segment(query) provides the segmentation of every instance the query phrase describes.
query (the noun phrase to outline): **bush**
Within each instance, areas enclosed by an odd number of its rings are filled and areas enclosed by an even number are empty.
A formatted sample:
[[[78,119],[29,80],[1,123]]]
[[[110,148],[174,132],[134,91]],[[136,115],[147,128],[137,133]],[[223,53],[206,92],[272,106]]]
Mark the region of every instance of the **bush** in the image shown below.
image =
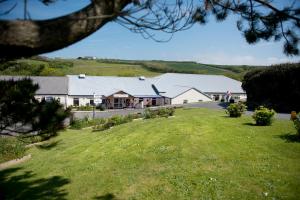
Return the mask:
[[[108,129],[114,126],[130,122],[133,120],[134,115],[130,115],[124,116],[117,115],[115,116],[114,116],[105,120],[104,123],[100,124],[97,125],[93,127],[93,130],[96,131],[100,131]]]
[[[23,157],[26,151],[25,144],[14,137],[0,137],[0,163],[11,160]]]
[[[147,119],[159,117],[166,117],[173,116],[175,111],[175,108],[171,107],[169,108],[164,108],[152,109],[148,109],[150,108],[145,109],[144,114],[144,118]]]
[[[256,121],[256,125],[263,126],[267,126],[272,124],[274,116],[276,113],[273,109],[269,109],[263,106],[261,106],[256,109],[252,117]]]
[[[90,119],[87,117],[83,118],[85,119],[73,119],[70,124],[70,128],[73,129],[81,129],[86,127],[90,127],[92,126],[104,124],[106,121],[106,120],[102,118]]]
[[[238,103],[233,103],[231,104],[227,107],[225,112],[227,113],[225,114],[229,114],[230,117],[241,117],[242,114],[246,111],[247,107],[247,106],[240,102]]]
[[[300,137],[300,111],[297,116],[297,114],[294,110],[292,113],[291,111],[291,119],[294,123],[295,127],[297,131],[297,133]]]
[[[250,108],[254,108],[260,105],[266,105],[273,108],[277,111],[284,112],[290,112],[294,110],[298,112],[300,111],[300,106],[299,102],[300,96],[300,63],[293,63],[289,64],[282,64],[269,67],[265,68],[255,68],[255,70],[252,70],[245,74],[243,81],[242,88],[246,91],[247,95],[247,103]]]
[[[133,119],[137,119],[143,117],[146,119],[160,117],[168,117],[173,115],[175,111],[175,109],[173,108],[162,108],[160,109],[153,109],[155,110],[146,109],[144,115],[140,114],[142,113],[131,114],[124,116],[117,115],[110,118],[106,119],[104,123],[95,125],[93,128],[94,131],[102,131],[110,128],[114,126],[126,123],[133,121]]]
[[[93,107],[88,105],[84,106],[80,106],[75,108],[79,111],[92,111],[93,109]]]

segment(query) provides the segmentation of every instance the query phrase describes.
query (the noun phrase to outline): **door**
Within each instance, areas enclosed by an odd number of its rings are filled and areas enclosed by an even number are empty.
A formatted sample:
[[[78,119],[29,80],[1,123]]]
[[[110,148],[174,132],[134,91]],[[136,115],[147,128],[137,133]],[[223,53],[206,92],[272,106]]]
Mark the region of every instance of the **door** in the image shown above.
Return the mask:
[[[122,108],[122,99],[120,98],[114,98],[114,107],[115,109],[119,109]]]

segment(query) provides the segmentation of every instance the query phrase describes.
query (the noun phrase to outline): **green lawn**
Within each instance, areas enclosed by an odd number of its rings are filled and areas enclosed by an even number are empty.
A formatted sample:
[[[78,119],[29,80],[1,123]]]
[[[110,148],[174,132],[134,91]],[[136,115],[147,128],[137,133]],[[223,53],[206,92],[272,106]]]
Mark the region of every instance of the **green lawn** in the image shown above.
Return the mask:
[[[7,199],[172,199],[263,199],[299,199],[300,183],[300,143],[293,141],[293,137],[288,134],[296,134],[291,121],[287,120],[277,120],[272,126],[266,127],[253,126],[251,116],[243,116],[240,120],[226,117],[224,112],[206,109],[178,109],[174,118],[164,118],[145,120],[140,120],[114,127],[109,130],[101,132],[93,132],[89,129],[81,130],[67,130],[43,147],[33,147],[28,151],[33,155],[31,160],[9,169],[0,172],[0,188],[7,193]]]
[[[82,73],[90,75],[99,76],[141,76],[141,75],[149,77],[158,75],[159,73],[149,71],[141,66],[136,64],[124,64],[114,63],[98,62],[94,60],[77,60],[73,59],[75,60],[71,60],[74,64],[73,68],[65,69],[64,74],[74,74],[76,75]]]
[[[126,60],[117,60],[105,59],[91,60],[69,59],[52,59],[48,60],[38,59],[20,59],[18,60],[4,63],[0,63],[0,75],[25,75],[48,76],[62,76],[70,74],[79,74],[83,73],[88,75],[101,76],[142,76],[150,77],[169,72],[182,73],[205,74],[224,75],[241,81],[245,73],[251,69],[255,69],[255,66],[224,66],[198,63],[194,62],[160,61]]]

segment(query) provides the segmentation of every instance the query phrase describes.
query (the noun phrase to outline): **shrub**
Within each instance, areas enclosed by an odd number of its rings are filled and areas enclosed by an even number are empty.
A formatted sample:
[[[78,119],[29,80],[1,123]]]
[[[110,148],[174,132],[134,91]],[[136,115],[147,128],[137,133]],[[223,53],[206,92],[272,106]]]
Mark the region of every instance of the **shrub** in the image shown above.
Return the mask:
[[[95,125],[93,128],[94,131],[102,131],[110,128],[114,126],[126,123],[133,121],[133,119],[141,118],[143,115],[145,119],[160,117],[168,117],[173,115],[175,111],[175,109],[173,108],[162,108],[160,109],[153,109],[155,110],[146,109],[144,115],[140,114],[142,113],[131,114],[124,116],[117,115],[110,118],[106,119],[104,123]]]
[[[81,106],[77,107],[77,110],[80,111],[92,111],[93,109],[93,107],[88,105],[84,106]]]
[[[291,119],[294,123],[295,127],[297,131],[297,133],[300,137],[300,111],[297,116],[297,114],[294,110],[292,113],[291,111]]]
[[[268,107],[271,107],[281,112],[290,112],[294,110],[298,112],[300,111],[300,106],[299,102],[300,96],[300,63],[292,63],[288,64],[281,64],[269,67],[263,68],[255,68],[246,73],[243,79],[242,87],[246,91],[247,95],[247,103],[250,108],[254,108],[260,105],[268,105]]]
[[[96,107],[96,109],[99,109],[100,111],[104,111],[106,108],[104,104],[98,104]]]
[[[227,113],[225,114],[229,114],[230,117],[241,117],[241,116],[246,110],[247,106],[240,102],[238,103],[233,103],[231,104],[227,107],[225,112]]]
[[[152,109],[148,108],[146,109],[145,109],[144,113],[144,117],[145,119],[156,118],[157,116],[155,112],[155,110],[150,110]]]
[[[263,106],[261,106],[256,109],[252,117],[256,121],[256,125],[263,126],[271,125],[273,121],[274,116],[276,113],[273,109],[269,109]]]
[[[144,118],[147,119],[159,117],[166,117],[173,116],[175,111],[175,108],[171,107],[170,108],[166,108],[152,109],[148,109],[150,108],[145,109],[144,114]]]
[[[83,118],[85,119],[73,119],[70,124],[70,128],[73,129],[81,129],[86,127],[90,127],[92,126],[104,124],[106,121],[106,120],[102,118],[90,119],[87,117]]]
[[[135,115],[130,115],[132,114],[125,116],[123,116],[117,115],[107,119],[107,120],[103,121],[105,122],[101,124],[99,124],[93,127],[93,130],[96,131],[100,131],[108,129],[114,126],[130,122],[134,119]]]
[[[14,159],[23,157],[25,153],[26,149],[25,148],[25,144],[16,138],[14,137],[0,137],[0,163]]]

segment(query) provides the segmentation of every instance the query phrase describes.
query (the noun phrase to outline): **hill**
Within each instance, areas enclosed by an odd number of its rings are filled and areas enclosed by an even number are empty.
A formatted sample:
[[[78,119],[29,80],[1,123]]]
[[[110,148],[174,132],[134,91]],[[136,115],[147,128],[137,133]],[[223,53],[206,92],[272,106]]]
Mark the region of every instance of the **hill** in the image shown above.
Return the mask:
[[[205,109],[178,109],[175,113],[175,117],[133,121],[102,132],[94,132],[90,129],[76,130],[67,130],[47,144],[30,148],[27,153],[32,155],[31,160],[0,172],[0,190],[6,194],[5,199],[134,199],[227,199],[298,199],[299,195],[300,175],[300,142],[290,141],[296,132],[291,121],[287,120],[276,120],[272,126],[263,127],[257,126],[252,126],[253,121],[250,116],[244,116],[240,118],[232,118],[226,117],[224,111],[220,111]]]
[[[139,76],[143,75],[148,77],[155,76],[161,73],[173,72],[178,73],[209,74],[224,75],[239,80],[241,80],[245,73],[252,69],[257,68],[253,66],[222,66],[218,65],[204,64],[193,62],[162,61],[143,61],[127,60],[105,59],[90,60],[84,59],[47,59],[39,57],[37,57],[30,59],[21,59],[4,63],[0,63],[0,75],[24,75],[47,76],[62,76],[68,74],[78,74],[83,73],[88,75],[107,76]]]

